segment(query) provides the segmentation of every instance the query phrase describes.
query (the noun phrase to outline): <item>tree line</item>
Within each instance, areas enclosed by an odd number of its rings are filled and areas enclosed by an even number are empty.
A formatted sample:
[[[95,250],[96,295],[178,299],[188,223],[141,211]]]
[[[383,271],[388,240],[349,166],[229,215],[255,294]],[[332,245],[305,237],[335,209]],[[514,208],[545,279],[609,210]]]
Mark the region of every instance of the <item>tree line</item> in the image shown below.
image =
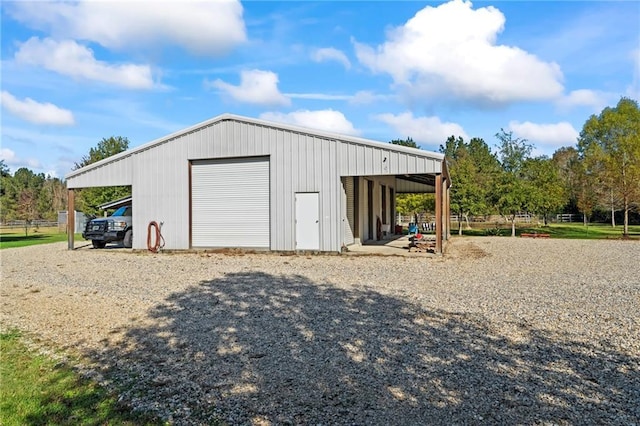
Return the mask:
[[[26,233],[31,224],[41,221],[57,222],[58,212],[67,210],[67,194],[66,182],[56,177],[46,176],[42,173],[37,174],[27,168],[20,168],[11,174],[5,162],[0,160],[0,221],[4,224],[13,221],[19,221],[24,224]],[[95,216],[101,213],[98,206],[107,202],[130,195],[131,191],[130,187],[117,187],[84,188],[76,191],[75,203],[76,209],[90,216]],[[120,136],[113,136],[109,138],[104,138],[74,165],[74,170],[96,162],[128,149],[129,145],[128,139]]]
[[[46,176],[42,173],[37,174],[27,168],[20,168],[12,175],[4,161],[0,159],[0,220],[4,223],[15,220],[23,220],[26,226],[37,220],[48,221],[57,221],[57,212],[66,209],[67,199],[67,192],[65,183],[60,178]]]
[[[497,144],[495,153],[482,138],[472,138],[466,142],[462,137],[450,136],[439,149],[447,159],[452,181],[450,207],[459,218],[459,233],[462,234],[462,220],[474,216],[498,214],[504,217],[511,223],[512,235],[515,235],[515,220],[519,213],[530,213],[540,216],[546,225],[550,215],[557,213],[582,213],[586,224],[594,214],[605,212],[610,215],[612,226],[616,226],[615,213],[621,210],[623,217],[623,233],[628,235],[629,215],[640,210],[640,111],[637,101],[622,97],[615,107],[607,107],[600,114],[591,116],[584,125],[575,147],[562,147],[551,156],[532,156],[533,146],[525,139],[514,137],[513,133],[502,129],[496,135]],[[402,193],[397,200],[398,211],[405,214],[432,210],[433,197]],[[418,147],[412,139],[394,140],[390,143]]]

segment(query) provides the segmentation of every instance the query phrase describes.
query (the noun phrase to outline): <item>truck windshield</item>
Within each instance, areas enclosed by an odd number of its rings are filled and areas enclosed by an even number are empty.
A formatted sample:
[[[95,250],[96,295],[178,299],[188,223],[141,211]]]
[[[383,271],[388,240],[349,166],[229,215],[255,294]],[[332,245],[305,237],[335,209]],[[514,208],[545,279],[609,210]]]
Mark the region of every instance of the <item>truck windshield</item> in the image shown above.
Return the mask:
[[[119,208],[110,216],[132,216],[132,207],[130,206],[124,206]]]

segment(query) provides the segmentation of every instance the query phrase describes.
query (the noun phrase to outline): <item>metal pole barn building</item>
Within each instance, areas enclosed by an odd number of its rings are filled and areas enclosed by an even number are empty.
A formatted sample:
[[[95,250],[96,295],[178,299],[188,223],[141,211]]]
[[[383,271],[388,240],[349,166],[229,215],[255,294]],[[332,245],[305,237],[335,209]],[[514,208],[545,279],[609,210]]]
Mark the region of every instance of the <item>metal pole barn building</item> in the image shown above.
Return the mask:
[[[449,237],[449,189],[451,185],[444,156],[438,153],[227,114],[225,114],[76,170],[65,176],[69,193],[69,211],[74,212],[74,190],[78,188],[129,185],[132,190],[133,249],[146,249],[146,226],[152,221],[161,223],[167,250],[232,247],[284,251],[313,251],[340,252],[343,247],[375,239],[380,226],[392,232],[395,219],[395,195],[399,193],[436,193],[436,250],[442,253],[442,241]],[[73,232],[69,232],[69,249],[73,248]]]

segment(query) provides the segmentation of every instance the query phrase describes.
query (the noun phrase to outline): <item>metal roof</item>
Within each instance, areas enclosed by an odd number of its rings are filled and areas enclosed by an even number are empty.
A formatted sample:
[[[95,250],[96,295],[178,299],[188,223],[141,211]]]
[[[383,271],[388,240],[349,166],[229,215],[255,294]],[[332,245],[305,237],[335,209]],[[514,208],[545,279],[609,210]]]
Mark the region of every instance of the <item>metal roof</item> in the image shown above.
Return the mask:
[[[218,122],[228,120],[242,122],[259,126],[285,130],[321,138],[341,141],[399,152],[406,153],[426,158],[440,161],[444,159],[444,155],[436,152],[413,148],[367,139],[334,133],[274,122],[226,113],[152,141],[135,148],[116,154],[107,158],[70,172],[64,177],[67,179],[118,160],[131,156],[139,152],[147,150],[167,142],[183,135],[194,132]]]
[[[117,208],[122,206],[129,205],[132,203],[132,196],[128,196],[123,198],[115,200],[99,205],[98,206],[99,209],[104,210],[112,208]]]

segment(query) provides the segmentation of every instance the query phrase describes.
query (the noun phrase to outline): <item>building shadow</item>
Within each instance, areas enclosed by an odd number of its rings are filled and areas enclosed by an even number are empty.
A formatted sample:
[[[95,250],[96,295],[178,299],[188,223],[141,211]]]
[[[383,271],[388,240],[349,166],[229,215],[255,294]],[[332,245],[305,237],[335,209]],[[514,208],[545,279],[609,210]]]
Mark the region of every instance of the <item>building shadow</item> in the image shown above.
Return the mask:
[[[230,424],[249,424],[269,421],[273,424],[561,424],[637,424],[640,414],[640,357],[610,350],[604,342],[579,342],[567,336],[531,329],[526,323],[516,324],[521,338],[515,341],[497,332],[483,317],[423,308],[408,301],[381,294],[365,287],[346,290],[324,283],[312,282],[302,276],[276,276],[258,272],[232,273],[175,294],[150,312],[154,325],[130,328],[121,344],[105,344],[104,348],[89,355],[104,365],[104,374],[123,387],[122,400],[134,406],[143,406],[160,413],[168,410],[174,423],[209,424],[219,419]]]

